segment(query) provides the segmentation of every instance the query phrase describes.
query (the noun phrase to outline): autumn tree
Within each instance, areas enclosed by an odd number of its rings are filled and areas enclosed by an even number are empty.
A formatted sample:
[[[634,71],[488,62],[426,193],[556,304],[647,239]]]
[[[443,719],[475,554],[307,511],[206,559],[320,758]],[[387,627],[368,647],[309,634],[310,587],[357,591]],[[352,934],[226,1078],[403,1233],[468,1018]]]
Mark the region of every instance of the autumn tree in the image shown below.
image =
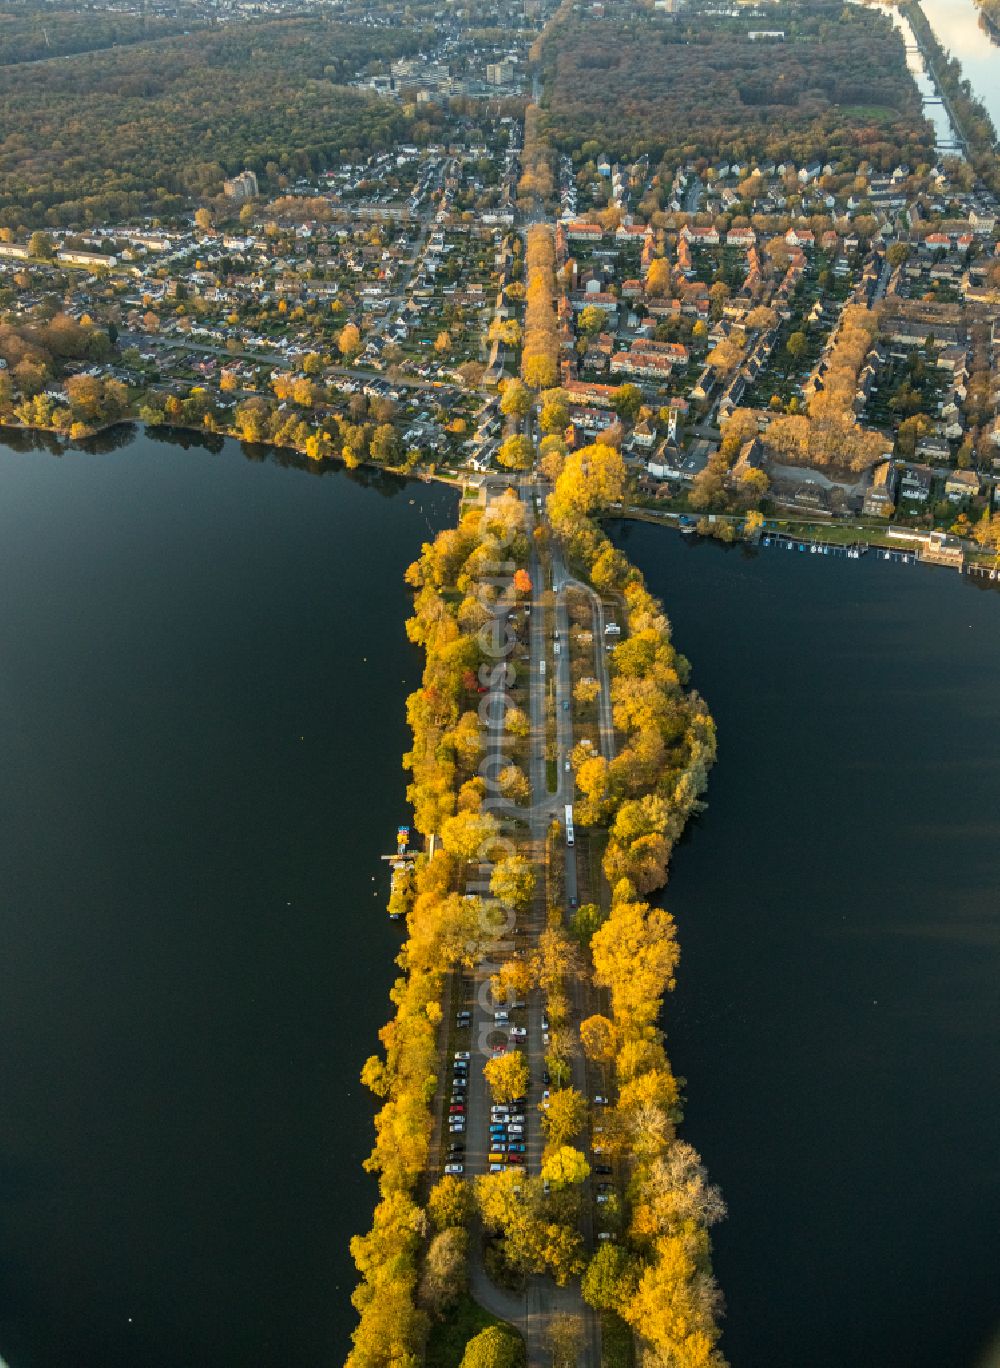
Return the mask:
[[[617,890],[609,918],[593,937],[591,943],[596,983],[611,990],[613,1015],[617,1026],[634,1029],[654,1024],[659,1011],[661,997],[668,988],[672,988],[679,955],[673,918],[664,909],[653,907]]]
[[[473,1196],[468,1184],[464,1180],[453,1175],[445,1175],[432,1187],[428,1196],[427,1211],[434,1228],[439,1232],[454,1226],[466,1226],[471,1219],[474,1209]]]
[[[343,358],[347,364],[351,364],[357,357],[362,349],[362,342],[360,330],[355,323],[347,323],[340,332],[338,338],[338,347]]]
[[[30,256],[39,260],[52,260],[55,255],[55,249],[53,241],[49,234],[43,231],[36,231],[31,234],[28,244],[28,251]]]
[[[556,389],[544,392],[541,398],[542,404],[539,420],[539,426],[546,435],[564,433],[569,421],[569,411],[566,395],[564,391]]]
[[[645,282],[647,292],[651,295],[661,297],[669,294],[671,281],[671,269],[669,263],[663,257],[652,260],[647,271]]]
[[[505,905],[519,911],[525,910],[530,904],[534,894],[536,883],[536,876],[532,862],[524,857],[515,853],[504,858],[496,864],[491,875],[490,884],[490,893]]]
[[[607,321],[607,316],[604,310],[594,305],[588,305],[583,308],[577,317],[577,328],[580,333],[587,337],[595,336],[603,330]]]
[[[541,1176],[555,1190],[583,1183],[590,1174],[590,1165],[581,1151],[569,1145],[561,1145],[557,1147],[550,1147],[542,1163]]]
[[[587,1118],[587,1101],[580,1092],[572,1087],[553,1091],[549,1099],[539,1105],[542,1112],[542,1128],[546,1138],[547,1148],[558,1148],[569,1144],[581,1131]]]
[[[500,464],[510,469],[519,470],[529,470],[533,462],[534,452],[533,445],[530,438],[523,434],[512,434],[503,441],[497,452],[497,459]]]
[[[567,458],[548,501],[550,519],[557,532],[568,537],[578,530],[583,520],[595,511],[622,497],[625,480],[625,468],[620,452],[600,442],[571,453]]]
[[[607,1311],[616,1311],[634,1296],[641,1266],[635,1255],[619,1244],[605,1243],[600,1246],[591,1259],[582,1279],[581,1288],[585,1302],[596,1310]]]
[[[468,1263],[469,1235],[467,1230],[452,1225],[434,1236],[424,1256],[422,1273],[418,1293],[419,1305],[439,1318],[466,1293],[468,1285]]]
[[[619,386],[612,395],[612,406],[619,417],[625,422],[633,422],[637,416],[642,403],[642,392],[635,384],[626,383]]]
[[[530,1081],[530,1073],[527,1060],[520,1050],[508,1050],[507,1052],[486,1061],[483,1067],[484,1076],[490,1088],[492,1096],[497,1103],[508,1103],[526,1094]]]
[[[799,362],[805,354],[808,346],[807,336],[801,330],[790,333],[786,343],[786,351],[793,362]]]
[[[614,1060],[617,1047],[617,1032],[613,1022],[605,1016],[596,1014],[584,1019],[580,1024],[580,1036],[585,1055],[595,1063],[607,1064]]]
[[[469,1341],[465,1349],[459,1368],[524,1368],[526,1357],[524,1343],[520,1336],[509,1326],[493,1325],[482,1331]]]
[[[526,387],[518,379],[509,379],[504,383],[500,402],[501,413],[521,419],[527,416],[531,408],[531,396]]]

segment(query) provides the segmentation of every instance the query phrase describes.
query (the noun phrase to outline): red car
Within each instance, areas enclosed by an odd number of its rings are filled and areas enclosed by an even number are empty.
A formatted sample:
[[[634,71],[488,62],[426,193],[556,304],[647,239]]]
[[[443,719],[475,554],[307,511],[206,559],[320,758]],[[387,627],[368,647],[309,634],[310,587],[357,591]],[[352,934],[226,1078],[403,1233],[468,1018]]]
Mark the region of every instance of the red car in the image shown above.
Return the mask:
[[[462,1115],[465,1111],[464,1105],[460,1104],[456,1104],[449,1107],[449,1115]]]
[[[509,1164],[522,1164],[525,1162],[523,1154],[517,1153],[511,1153],[509,1152],[506,1157]]]

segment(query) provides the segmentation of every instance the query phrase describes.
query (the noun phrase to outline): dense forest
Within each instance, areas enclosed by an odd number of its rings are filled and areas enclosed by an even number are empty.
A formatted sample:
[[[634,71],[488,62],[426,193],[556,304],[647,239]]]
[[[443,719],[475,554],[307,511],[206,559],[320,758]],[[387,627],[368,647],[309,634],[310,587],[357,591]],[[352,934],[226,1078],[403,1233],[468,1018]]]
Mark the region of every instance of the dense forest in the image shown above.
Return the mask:
[[[424,34],[414,29],[365,30],[323,20],[302,18],[245,24],[24,67],[0,70],[0,226],[88,225],[148,209],[162,213],[176,212],[185,196],[218,194],[223,177],[248,166],[275,179],[281,174],[293,176],[392,145],[399,138],[420,136],[398,106],[341,84],[362,69],[418,49]]]
[[[61,9],[47,5],[5,3],[0,6],[0,66],[37,61],[156,39],[181,33],[199,25],[195,19],[171,18],[120,13],[108,10]]]
[[[905,68],[903,45],[886,15],[859,7],[824,2],[812,5],[778,4],[768,10],[766,29],[784,32],[784,39],[750,39],[747,32],[764,21],[704,14],[679,19],[646,15],[576,18],[546,50],[545,124],[550,138],[561,150],[574,151],[589,141],[608,155],[634,158],[646,152],[674,163],[702,156],[732,160],[759,157],[797,162],[867,159],[879,167],[924,160],[932,144],[914,85]]]

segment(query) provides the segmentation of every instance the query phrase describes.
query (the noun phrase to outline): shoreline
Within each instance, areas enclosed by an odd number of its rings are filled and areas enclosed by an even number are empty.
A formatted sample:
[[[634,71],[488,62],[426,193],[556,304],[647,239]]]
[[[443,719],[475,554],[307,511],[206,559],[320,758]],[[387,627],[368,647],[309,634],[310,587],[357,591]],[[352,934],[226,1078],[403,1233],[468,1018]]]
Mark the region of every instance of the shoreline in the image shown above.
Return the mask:
[[[62,449],[75,448],[86,451],[88,443],[99,439],[118,428],[139,428],[145,433],[186,433],[206,439],[232,440],[246,446],[265,448],[276,453],[289,453],[302,459],[303,468],[357,470],[386,473],[400,479],[439,484],[461,492],[463,501],[470,486],[467,474],[457,470],[454,474],[384,465],[365,460],[352,467],[335,455],[316,460],[307,456],[300,448],[271,442],[249,443],[231,431],[217,431],[181,424],[149,424],[138,418],[122,418],[96,428],[84,438],[72,439],[55,429],[23,424],[0,424],[0,440],[5,433],[36,434],[58,441]],[[851,540],[838,536],[828,539],[814,521],[777,518],[764,520],[758,537],[748,541],[739,535],[742,517],[726,513],[698,515],[712,519],[713,525],[733,527],[733,537],[726,539],[695,531],[693,535],[730,545],[755,546],[769,535],[788,538],[812,547],[862,545],[867,550],[900,553],[904,539],[919,542],[927,537],[928,530],[888,525],[884,528],[854,524],[851,529],[859,534]],[[611,511],[610,519],[644,522],[677,532],[693,530],[691,515],[630,505]],[[940,568],[959,569],[960,574],[972,574],[980,578],[995,570],[1000,581],[1000,559],[978,554],[974,548],[962,542],[963,564],[958,566],[912,554],[919,563]],[[835,532],[848,531],[848,523],[832,522],[827,526]],[[889,532],[896,532],[896,541],[889,540]],[[510,472],[511,480],[516,479],[516,472]]]

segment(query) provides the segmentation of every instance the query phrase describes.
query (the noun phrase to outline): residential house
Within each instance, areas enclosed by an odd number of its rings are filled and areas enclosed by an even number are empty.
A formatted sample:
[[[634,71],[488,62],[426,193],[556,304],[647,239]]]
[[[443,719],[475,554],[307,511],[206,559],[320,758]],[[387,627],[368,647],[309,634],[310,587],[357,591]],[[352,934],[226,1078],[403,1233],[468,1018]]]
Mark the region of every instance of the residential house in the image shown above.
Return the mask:
[[[915,502],[924,503],[928,501],[932,492],[933,476],[931,469],[927,466],[907,465],[902,472],[899,488],[900,500],[905,499]]]
[[[872,483],[864,494],[863,511],[866,516],[890,517],[894,511],[897,479],[897,473],[891,460],[884,460],[874,467],[872,474]]]
[[[946,498],[953,502],[959,502],[966,498],[972,497],[980,493],[980,481],[978,475],[970,470],[956,470],[950,472],[945,480],[944,491]]]

